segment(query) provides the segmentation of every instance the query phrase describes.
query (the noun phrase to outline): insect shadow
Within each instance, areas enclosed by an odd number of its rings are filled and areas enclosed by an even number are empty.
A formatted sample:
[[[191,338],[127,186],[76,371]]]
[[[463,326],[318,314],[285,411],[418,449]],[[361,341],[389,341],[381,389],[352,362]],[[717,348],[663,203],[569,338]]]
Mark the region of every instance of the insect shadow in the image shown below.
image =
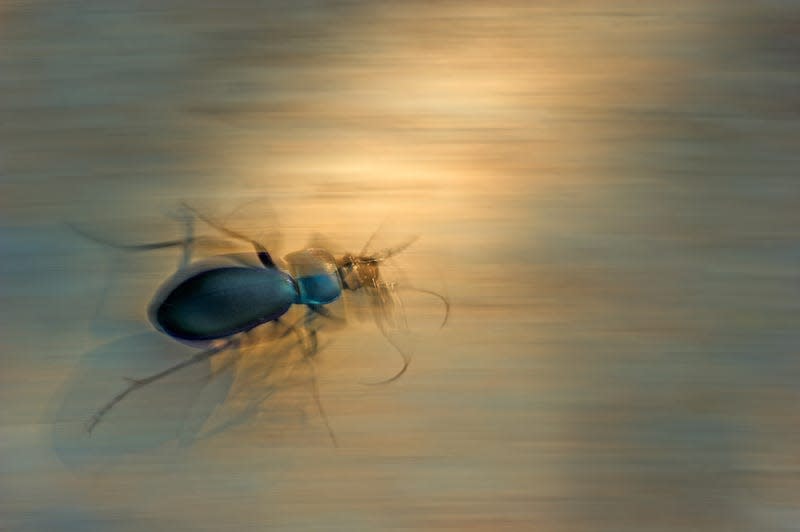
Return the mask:
[[[145,244],[123,245],[104,241],[75,229],[96,242],[131,251],[143,251],[173,247],[183,248],[181,267],[157,292],[148,308],[149,319],[155,328],[169,337],[203,349],[164,369],[141,378],[128,378],[128,386],[99,408],[85,425],[90,434],[115,406],[141,388],[150,387],[185,370],[240,351],[246,343],[259,344],[258,334],[267,324],[278,331],[277,338],[295,338],[287,352],[297,347],[302,354],[293,363],[284,365],[288,375],[299,365],[304,366],[316,406],[333,444],[337,442],[320,398],[314,359],[320,350],[318,331],[326,325],[341,325],[346,319],[331,310],[331,306],[340,299],[344,290],[368,294],[375,322],[382,334],[402,357],[402,367],[392,376],[375,384],[384,384],[395,380],[406,372],[411,356],[399,346],[388,332],[389,328],[403,328],[402,312],[395,311],[402,302],[398,295],[400,287],[382,280],[380,273],[382,263],[410,246],[415,238],[381,252],[368,252],[372,237],[358,254],[345,254],[337,259],[326,249],[310,248],[288,254],[283,261],[274,259],[265,246],[206,217],[185,204],[186,236],[182,239]],[[227,238],[245,242],[253,248],[258,265],[239,254],[223,258],[233,263],[191,262],[192,249],[206,237],[195,237],[194,220],[200,220]],[[449,300],[435,292],[404,286],[405,290],[413,290],[440,298],[445,308],[443,327],[449,314]],[[306,309],[298,319],[294,310],[299,307]],[[272,361],[285,358],[271,354]]]

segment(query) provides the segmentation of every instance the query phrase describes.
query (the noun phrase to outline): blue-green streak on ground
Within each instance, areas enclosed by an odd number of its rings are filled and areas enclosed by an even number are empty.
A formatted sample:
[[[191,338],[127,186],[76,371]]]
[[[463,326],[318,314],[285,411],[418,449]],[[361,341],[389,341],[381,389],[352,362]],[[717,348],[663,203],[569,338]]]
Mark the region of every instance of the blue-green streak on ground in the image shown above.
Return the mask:
[[[159,2],[10,3],[0,7],[0,298],[0,527],[15,530],[419,529],[584,531],[795,530],[800,517],[796,443],[800,332],[799,38],[800,9],[792,2],[595,3],[531,2],[403,3]],[[317,362],[322,395],[341,447],[332,447],[306,385],[276,386],[277,375],[248,351],[235,372],[205,385],[201,369],[122,406],[90,443],[70,432],[122,386],[130,368],[161,369],[144,314],[150,296],[180,261],[177,252],[126,255],[98,246],[65,229],[65,220],[129,242],[177,238],[183,229],[172,216],[179,201],[188,201],[256,238],[270,238],[279,218],[283,253],[296,250],[317,232],[355,253],[389,213],[422,239],[403,254],[405,276],[417,286],[447,289],[454,310],[448,327],[415,343],[413,364],[401,380],[383,388],[360,385],[396,371],[397,358],[368,321],[329,335]],[[169,362],[192,349],[171,346],[162,353]],[[419,316],[439,319],[438,306]],[[189,429],[179,412],[189,407]]]

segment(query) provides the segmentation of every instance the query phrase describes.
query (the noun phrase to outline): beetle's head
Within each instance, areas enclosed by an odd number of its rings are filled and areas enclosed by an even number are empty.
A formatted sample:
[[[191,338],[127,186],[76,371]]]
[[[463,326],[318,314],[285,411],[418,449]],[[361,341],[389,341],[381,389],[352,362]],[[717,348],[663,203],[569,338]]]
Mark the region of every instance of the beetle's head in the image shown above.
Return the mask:
[[[380,276],[379,259],[371,256],[355,256],[351,254],[347,254],[337,261],[340,276],[342,280],[344,287],[350,290],[355,290],[365,287],[372,287],[377,286],[380,280]]]

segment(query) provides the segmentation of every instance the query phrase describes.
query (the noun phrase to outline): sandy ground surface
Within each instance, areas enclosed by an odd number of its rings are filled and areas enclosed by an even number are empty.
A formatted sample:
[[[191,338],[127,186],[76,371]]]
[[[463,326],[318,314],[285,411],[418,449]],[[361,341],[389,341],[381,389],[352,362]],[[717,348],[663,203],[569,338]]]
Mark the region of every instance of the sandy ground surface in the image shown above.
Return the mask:
[[[800,517],[798,430],[800,220],[799,9],[793,2],[401,2],[3,2],[0,11],[0,530],[538,530],[542,531],[797,530]],[[328,436],[295,344],[265,327],[246,348],[214,358],[129,396],[89,436],[82,428],[93,412],[134,378],[158,371],[197,352],[152,330],[145,312],[152,294],[180,263],[180,249],[127,253],[82,238],[73,228],[122,243],[182,238],[180,201],[283,254],[314,244],[356,253],[375,231],[375,250],[421,236],[385,270],[385,278],[446,294],[453,308],[446,327],[437,329],[443,311],[435,297],[408,293],[409,330],[395,340],[414,360],[403,378],[382,387],[362,384],[392,375],[401,362],[355,296],[337,306],[349,323],[322,327],[316,365],[320,396],[339,447]],[[195,250],[195,257],[249,250],[242,243],[218,242]],[[200,222],[196,234],[219,236]]]

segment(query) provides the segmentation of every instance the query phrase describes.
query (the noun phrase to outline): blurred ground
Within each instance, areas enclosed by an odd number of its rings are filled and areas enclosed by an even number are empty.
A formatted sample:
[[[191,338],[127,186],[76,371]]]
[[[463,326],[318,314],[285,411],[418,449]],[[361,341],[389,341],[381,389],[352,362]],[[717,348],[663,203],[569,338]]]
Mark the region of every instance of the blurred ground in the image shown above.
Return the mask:
[[[797,438],[800,237],[798,123],[800,11],[794,2],[343,2],[231,2],[8,2],[0,6],[0,401],[0,528],[11,530],[524,530],[564,531],[797,530],[800,514]],[[135,372],[155,371],[194,352],[152,332],[144,313],[149,297],[178,264],[179,253],[123,254],[80,238],[65,222],[126,243],[178,238],[183,231],[174,214],[182,200],[285,253],[323,238],[339,251],[358,251],[376,227],[387,247],[412,234],[422,237],[389,273],[406,282],[448,293],[453,308],[449,325],[436,331],[436,299],[411,307],[423,331],[415,338],[413,363],[403,379],[381,388],[359,384],[396,371],[398,358],[370,322],[354,319],[344,330],[326,331],[318,363],[322,397],[341,447],[333,448],[303,379],[283,381],[270,369],[276,350],[248,351],[235,367],[215,360],[133,399],[87,438],[80,425]]]

